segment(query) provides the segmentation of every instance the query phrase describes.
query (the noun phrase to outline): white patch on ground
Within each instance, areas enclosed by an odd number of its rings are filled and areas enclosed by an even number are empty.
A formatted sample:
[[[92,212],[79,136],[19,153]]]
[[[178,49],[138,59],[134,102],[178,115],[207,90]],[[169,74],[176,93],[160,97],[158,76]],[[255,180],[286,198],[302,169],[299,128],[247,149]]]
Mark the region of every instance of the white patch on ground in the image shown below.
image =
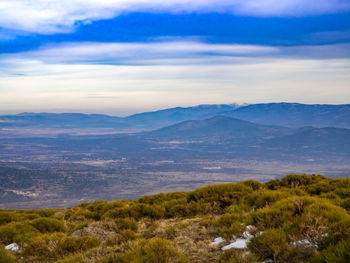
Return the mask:
[[[210,244],[214,245],[217,245],[223,242],[225,242],[225,239],[221,237],[217,237],[219,238],[215,238],[213,242]]]
[[[254,226],[247,226],[244,232],[243,233],[241,238],[239,238],[232,240],[230,244],[223,247],[222,246],[222,250],[227,250],[232,248],[239,249],[246,249],[247,247],[247,245],[254,236],[249,232],[252,230],[253,230]]]
[[[241,238],[237,239],[233,242],[228,245],[227,245],[223,247],[222,246],[222,250],[227,250],[232,248],[239,249],[243,249],[247,248],[247,243],[250,241],[246,239],[239,239]]]
[[[13,251],[18,251],[19,250],[19,246],[15,243],[11,243],[13,244],[10,244],[6,246],[5,247],[6,250]]]
[[[316,247],[316,248],[318,247],[317,244],[315,244],[306,239],[302,240],[298,240],[290,243],[291,246],[295,246],[296,247],[300,246],[307,247]]]

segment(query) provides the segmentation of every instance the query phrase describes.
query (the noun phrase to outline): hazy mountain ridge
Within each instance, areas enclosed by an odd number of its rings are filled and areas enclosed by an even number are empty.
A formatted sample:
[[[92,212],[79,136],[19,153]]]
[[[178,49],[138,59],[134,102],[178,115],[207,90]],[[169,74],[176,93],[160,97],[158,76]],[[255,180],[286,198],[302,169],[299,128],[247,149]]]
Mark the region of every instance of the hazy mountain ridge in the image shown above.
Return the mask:
[[[213,138],[217,138],[222,141],[228,141],[230,140],[241,141],[245,143],[249,143],[264,139],[264,138],[277,136],[281,133],[286,133],[289,129],[281,127],[261,125],[225,116],[217,116],[203,120],[192,120],[183,122],[148,133],[152,136],[161,138],[168,137],[175,139],[185,139],[185,138],[194,140],[199,139],[204,139],[208,137]]]
[[[184,121],[190,120],[194,120],[205,119],[212,117],[228,110],[232,110],[238,108],[239,106],[235,104],[228,105],[224,104],[212,105],[201,105],[190,107],[179,107],[150,112],[146,112],[132,115],[125,118],[126,121],[129,121],[137,125],[142,125],[144,126],[151,125],[151,128],[156,127],[163,127]]]
[[[241,107],[231,111],[223,113],[227,116],[249,121],[256,123],[267,125],[274,125],[297,128],[298,127],[308,126],[323,127],[327,127],[350,128],[350,104],[338,105],[316,104],[282,103],[267,103],[263,104],[253,104]]]
[[[191,119],[205,119],[216,115],[221,112],[231,110],[236,108],[236,105],[226,105],[201,105],[187,108],[179,107],[149,112],[140,113],[125,117],[120,117],[101,114],[64,113],[22,113],[14,115],[8,115],[0,116],[0,127],[29,127],[74,128],[123,128],[147,130],[160,128],[169,125]]]
[[[279,153],[288,152],[289,157],[300,155],[300,156],[309,155],[313,156],[340,155],[344,154],[350,157],[350,129],[338,128],[317,128],[313,127],[291,128],[263,125],[224,116],[218,116],[206,120],[188,121],[177,124],[154,131],[145,134],[145,138],[149,135],[154,138],[172,140],[181,140],[196,141],[201,140],[202,144],[211,145],[225,149],[234,148],[238,145],[249,147],[243,151],[248,152],[253,156],[273,154],[276,158]],[[216,145],[218,142],[220,146]]]
[[[282,126],[294,128],[306,126],[323,127],[327,127],[350,128],[350,104],[342,105],[312,105],[293,103],[267,103],[265,104],[253,104],[245,106],[239,106],[235,104],[229,105],[222,104],[218,105],[202,105],[191,107],[179,107],[149,112],[140,113],[125,117],[118,117],[100,114],[91,114],[69,113],[58,114],[48,113],[25,113],[14,115],[8,115],[0,116],[0,127],[34,127],[57,128],[109,128],[124,131],[136,131],[154,130],[185,121],[192,120],[202,120],[221,115],[265,125]]]

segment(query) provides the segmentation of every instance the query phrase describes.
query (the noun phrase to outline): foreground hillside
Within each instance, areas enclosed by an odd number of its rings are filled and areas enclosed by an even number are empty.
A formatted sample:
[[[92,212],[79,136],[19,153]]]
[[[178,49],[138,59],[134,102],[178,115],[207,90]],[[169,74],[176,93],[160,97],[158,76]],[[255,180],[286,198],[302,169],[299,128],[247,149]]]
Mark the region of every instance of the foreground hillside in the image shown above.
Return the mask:
[[[0,262],[122,262],[160,262],[333,262],[350,262],[350,179],[329,179],[319,175],[289,175],[280,180],[273,180],[263,184],[251,180],[233,184],[224,184],[207,186],[191,192],[177,192],[143,197],[136,201],[123,201],[87,203],[68,209],[0,211]]]

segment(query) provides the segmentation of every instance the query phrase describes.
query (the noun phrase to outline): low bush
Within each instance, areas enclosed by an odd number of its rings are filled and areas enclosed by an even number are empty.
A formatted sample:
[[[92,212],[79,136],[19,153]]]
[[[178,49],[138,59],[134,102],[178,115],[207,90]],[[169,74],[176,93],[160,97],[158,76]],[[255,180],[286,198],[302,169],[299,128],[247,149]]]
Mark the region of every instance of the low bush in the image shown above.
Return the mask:
[[[0,243],[7,245],[14,242],[20,244],[24,243],[34,236],[38,235],[40,233],[37,229],[27,223],[13,222],[3,226],[0,226]]]
[[[7,252],[4,247],[0,245],[0,262],[3,263],[15,263],[17,262],[14,257]]]
[[[250,250],[256,254],[258,258],[264,260],[273,259],[274,262],[279,262],[282,255],[287,249],[288,244],[287,243],[287,239],[286,235],[282,230],[278,229],[268,229],[263,233],[252,239],[248,246]]]
[[[187,262],[177,249],[172,246],[168,240],[159,238],[153,238],[148,240],[143,240],[135,244],[135,246],[125,252],[120,256],[121,262],[126,263],[178,263]]]
[[[66,254],[71,253],[80,252],[99,246],[100,242],[97,238],[90,236],[84,236],[79,238],[71,237],[67,237],[60,240],[59,241],[57,245],[57,251],[61,254]]]
[[[230,249],[225,251],[221,254],[219,260],[220,263],[253,263],[257,262],[256,258],[253,254],[249,253],[245,253],[244,251],[234,249]]]
[[[37,229],[42,233],[53,232],[63,232],[65,229],[64,224],[62,221],[52,218],[41,217],[31,221],[31,225]]]
[[[311,260],[311,263],[346,263],[350,262],[350,239],[346,240],[342,240],[337,244],[329,247],[325,250],[320,253],[320,254]]]
[[[75,237],[69,237],[62,233],[55,233],[51,234],[45,234],[37,236],[30,240],[27,245],[25,249],[25,256],[35,256],[41,259],[55,259],[64,257],[66,255],[73,253],[85,251],[92,248],[96,247],[100,244],[99,240],[93,237],[89,236],[85,236],[77,238]]]
[[[138,227],[137,228],[137,224],[135,220],[136,219],[130,218],[117,218],[115,221],[119,228],[123,230],[125,229],[129,229],[135,231],[136,231]]]
[[[289,192],[285,192],[276,190],[263,190],[261,191],[255,192],[246,196],[245,201],[248,205],[255,208],[256,209],[271,205],[272,204],[291,195]]]

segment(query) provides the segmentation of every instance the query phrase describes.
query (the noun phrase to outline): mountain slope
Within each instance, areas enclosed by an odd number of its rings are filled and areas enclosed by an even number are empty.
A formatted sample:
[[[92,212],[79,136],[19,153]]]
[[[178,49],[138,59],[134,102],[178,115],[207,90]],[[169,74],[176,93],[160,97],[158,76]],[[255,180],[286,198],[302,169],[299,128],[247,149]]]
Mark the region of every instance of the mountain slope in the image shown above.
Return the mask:
[[[70,128],[74,127],[79,128],[97,128],[122,127],[126,125],[122,123],[122,118],[99,114],[92,114],[70,113],[64,113],[60,114],[52,113],[20,113],[22,114],[12,115],[0,116],[0,127],[25,127],[66,128]]]
[[[319,104],[310,105],[294,103],[268,103],[266,104],[255,104],[244,106],[228,112],[222,113],[225,115],[231,117],[267,125],[276,125],[295,128],[298,127],[308,126],[323,127],[329,127],[350,128],[350,104],[342,105],[317,105]]]
[[[345,154],[350,155],[350,129],[334,128],[308,128],[297,131],[293,134],[279,137],[268,140],[267,142],[262,145],[265,147],[272,147],[280,149],[282,151],[289,151],[294,153],[292,154],[296,154],[304,152],[321,152],[327,154],[331,154],[336,152]]]
[[[146,112],[133,115],[125,118],[128,123],[132,123],[134,125],[142,126],[150,128],[159,128],[168,126],[177,123],[189,120],[195,120],[206,119],[217,115],[222,112],[229,111],[237,108],[237,105],[230,105],[221,104],[217,105],[202,105],[191,107],[185,107],[187,108],[179,107],[173,108],[150,112]]]
[[[23,113],[15,115],[10,115],[0,116],[0,127],[34,127],[57,128],[113,128],[135,130],[146,130],[155,129],[163,127],[187,120],[208,118],[216,115],[220,112],[229,111],[238,107],[234,105],[199,105],[199,106],[184,108],[179,107],[156,111],[137,114],[126,117],[118,117],[99,114],[64,113],[60,114],[50,113]]]
[[[209,119],[196,121],[188,121],[184,122],[141,135],[144,139],[149,138],[155,141],[159,140],[161,143],[174,141],[181,143],[187,143],[184,149],[204,155],[216,154],[220,153],[220,156],[227,157],[230,153],[234,153],[242,158],[252,158],[282,160],[328,160],[344,162],[345,158],[350,158],[350,129],[336,128],[325,128],[305,127],[293,129],[276,126],[271,126],[261,125],[225,116],[218,116]]]
[[[239,138],[248,137],[259,137],[270,136],[278,132],[285,130],[284,128],[261,125],[255,124],[250,122],[228,117],[224,116],[217,116],[209,119],[201,120],[186,121],[178,124],[163,128],[157,131],[153,132],[153,134],[158,136],[177,137],[194,137],[194,138],[210,136],[231,137]]]

